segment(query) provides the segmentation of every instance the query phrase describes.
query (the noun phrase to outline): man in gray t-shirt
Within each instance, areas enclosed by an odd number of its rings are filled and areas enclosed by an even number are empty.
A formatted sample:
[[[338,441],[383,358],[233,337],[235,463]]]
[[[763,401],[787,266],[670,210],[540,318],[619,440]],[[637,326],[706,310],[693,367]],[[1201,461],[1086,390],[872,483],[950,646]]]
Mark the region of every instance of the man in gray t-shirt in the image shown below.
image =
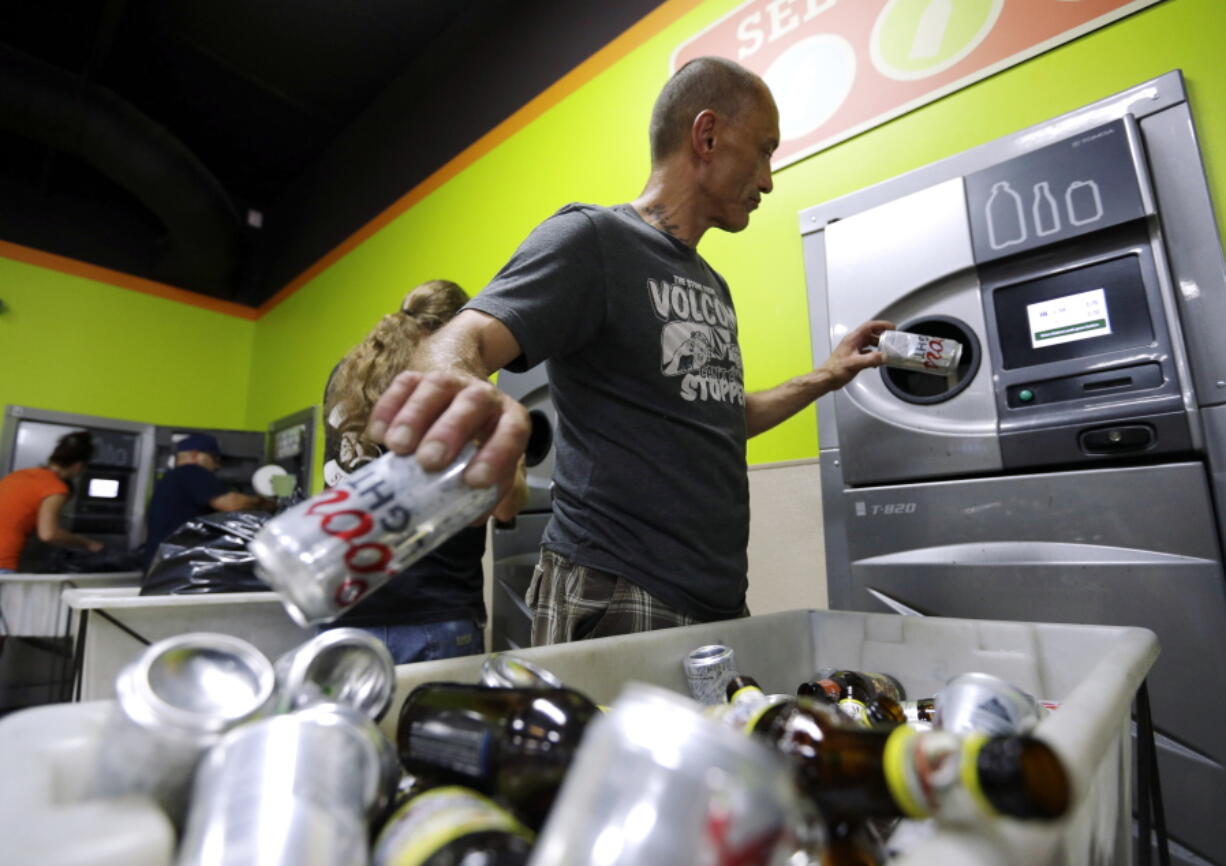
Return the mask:
[[[473,486],[507,485],[528,438],[527,412],[487,382],[496,369],[523,370],[545,362],[558,415],[554,513],[543,540],[541,560],[529,591],[535,644],[729,618],[744,614],[749,511],[745,446],[746,438],[768,429],[885,359],[871,347],[890,322],[870,321],[848,333],[821,367],[765,391],[746,394],[734,305],[726,283],[696,251],[707,228],[741,231],[763,195],[771,191],[770,159],[779,139],[777,109],[762,79],[729,60],[702,57],[679,70],[660,93],[651,121],[652,172],[644,192],[632,203],[616,206],[568,205],[536,228],[484,291],[415,355],[412,371],[400,375],[372,412],[371,434],[401,454],[415,451],[425,466],[443,465],[472,437],[485,442],[464,476]]]

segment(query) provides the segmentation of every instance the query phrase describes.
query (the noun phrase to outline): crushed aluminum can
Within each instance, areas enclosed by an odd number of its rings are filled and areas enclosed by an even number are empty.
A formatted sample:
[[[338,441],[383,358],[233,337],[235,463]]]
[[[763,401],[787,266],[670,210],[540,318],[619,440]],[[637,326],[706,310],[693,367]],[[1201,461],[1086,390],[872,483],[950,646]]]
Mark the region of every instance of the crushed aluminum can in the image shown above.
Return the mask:
[[[352,706],[377,721],[387,712],[395,689],[395,664],[385,644],[367,631],[354,628],[337,628],[324,631],[279,658],[274,666],[278,685],[274,712],[285,713],[314,703],[333,702]]]
[[[900,331],[884,331],[879,337],[877,349],[886,356],[885,366],[948,377],[955,375],[963,349],[962,344],[950,338],[924,335]]]
[[[180,823],[186,811],[193,776],[201,757],[231,729],[258,716],[268,705],[275,685],[272,664],[253,645],[233,636],[209,633],[190,633],[165,639],[149,646],[118,675],[116,708],[107,725],[92,788],[93,795],[103,797],[143,794],[153,797],[176,824]]]
[[[733,650],[729,647],[718,644],[700,646],[692,651],[682,661],[691,695],[700,703],[708,706],[717,705],[725,702],[727,698],[725,692],[728,681],[737,674]]]
[[[563,682],[550,671],[525,659],[505,653],[497,653],[486,658],[482,665],[481,684],[498,688],[563,688]]]
[[[461,478],[477,447],[469,443],[452,464],[438,472],[426,472],[414,457],[387,453],[346,477],[337,485],[267,521],[248,547],[257,560],[256,573],[280,596],[290,616],[303,627],[331,621],[493,507],[499,497],[495,487],[472,489]]]
[[[994,736],[1014,735],[1028,733],[1040,720],[1040,708],[1033,697],[1008,681],[986,673],[972,672],[953,677],[935,696],[935,723],[939,728],[961,734],[976,732]]]

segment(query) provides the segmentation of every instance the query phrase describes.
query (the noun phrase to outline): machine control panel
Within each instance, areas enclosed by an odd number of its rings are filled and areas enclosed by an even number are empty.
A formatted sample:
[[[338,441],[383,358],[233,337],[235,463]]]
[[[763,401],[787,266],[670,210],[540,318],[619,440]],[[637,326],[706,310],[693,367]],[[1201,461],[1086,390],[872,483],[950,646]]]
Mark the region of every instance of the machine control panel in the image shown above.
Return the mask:
[[[1030,407],[1064,401],[1079,400],[1099,396],[1114,396],[1161,387],[1165,380],[1161,366],[1156,361],[1131,366],[1028,383],[1009,385],[1006,390],[1007,404],[1012,408]]]

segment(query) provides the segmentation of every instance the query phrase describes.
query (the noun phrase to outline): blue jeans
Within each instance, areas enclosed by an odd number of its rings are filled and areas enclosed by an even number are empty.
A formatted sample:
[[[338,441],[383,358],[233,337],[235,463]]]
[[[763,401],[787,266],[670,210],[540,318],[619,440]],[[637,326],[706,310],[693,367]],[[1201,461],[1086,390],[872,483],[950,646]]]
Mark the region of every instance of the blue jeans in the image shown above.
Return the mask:
[[[400,664],[482,654],[484,650],[484,637],[482,628],[473,620],[457,620],[417,625],[356,626],[378,638],[387,646],[395,663]]]

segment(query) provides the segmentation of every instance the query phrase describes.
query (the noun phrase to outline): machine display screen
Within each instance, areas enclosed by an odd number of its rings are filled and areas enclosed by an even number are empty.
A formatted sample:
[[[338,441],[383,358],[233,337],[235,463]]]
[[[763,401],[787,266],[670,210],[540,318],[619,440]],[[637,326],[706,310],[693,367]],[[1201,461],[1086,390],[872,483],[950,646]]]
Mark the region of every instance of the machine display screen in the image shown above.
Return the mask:
[[[97,477],[89,479],[87,490],[87,496],[92,499],[115,499],[119,497],[120,493],[120,480],[112,478],[104,478]]]
[[[1078,358],[1150,345],[1155,337],[1149,311],[1149,295],[1137,255],[1125,256],[999,288],[993,292],[993,305],[1004,368],[1011,369]]]
[[[1110,318],[1104,289],[1100,288],[1080,293],[1031,304],[1026,307],[1032,347],[1037,349],[1049,346],[1107,335],[1111,333]]]

